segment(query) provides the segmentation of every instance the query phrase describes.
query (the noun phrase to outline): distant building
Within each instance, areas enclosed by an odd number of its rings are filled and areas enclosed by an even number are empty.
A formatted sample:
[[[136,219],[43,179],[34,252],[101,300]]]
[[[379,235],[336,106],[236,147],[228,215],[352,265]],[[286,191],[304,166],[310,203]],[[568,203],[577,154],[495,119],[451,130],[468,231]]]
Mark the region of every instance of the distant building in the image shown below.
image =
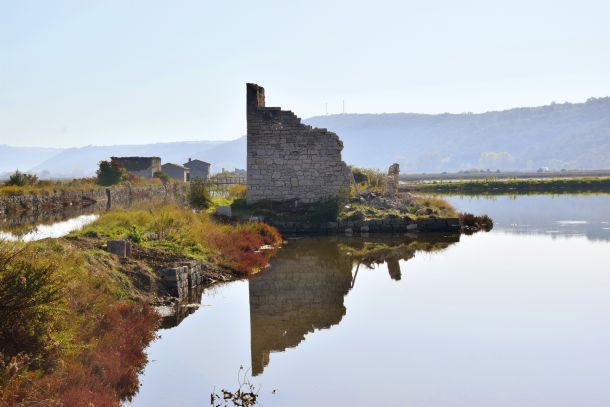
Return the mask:
[[[122,165],[126,170],[128,172],[133,175],[149,179],[153,178],[155,172],[161,171],[161,157],[111,157],[112,162],[116,162]]]
[[[172,178],[181,182],[185,182],[189,180],[188,179],[189,169],[183,166],[176,164],[170,163],[166,163],[161,166],[162,172],[168,176]]]
[[[183,165],[190,170],[189,176],[188,180],[192,180],[196,178],[199,178],[203,180],[207,180],[209,176],[210,172],[210,163],[200,160],[196,159],[192,160],[189,157],[188,161]]]

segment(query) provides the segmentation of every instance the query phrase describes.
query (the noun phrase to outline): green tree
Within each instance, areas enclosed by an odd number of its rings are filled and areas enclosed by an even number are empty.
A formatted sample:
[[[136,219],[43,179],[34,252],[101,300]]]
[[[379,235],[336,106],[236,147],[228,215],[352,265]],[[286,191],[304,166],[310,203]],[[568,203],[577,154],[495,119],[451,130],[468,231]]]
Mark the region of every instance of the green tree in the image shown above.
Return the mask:
[[[211,198],[208,191],[207,187],[204,181],[200,178],[194,178],[190,183],[188,196],[190,204],[195,207],[200,208],[206,208],[210,206],[211,202]]]
[[[34,356],[38,356],[44,354],[52,344],[51,335],[59,313],[59,305],[63,296],[63,282],[59,274],[58,266],[54,261],[38,256],[34,250],[4,243],[0,243],[0,352],[6,356],[14,356],[21,352]]]
[[[165,173],[161,171],[156,171],[153,175],[154,178],[156,178],[160,179],[163,184],[168,184],[170,181],[170,177]]]
[[[11,174],[9,178],[5,183],[5,185],[10,186],[20,186],[33,185],[38,182],[38,177],[33,174],[23,173],[18,170]]]
[[[114,185],[126,179],[127,173],[125,169],[118,162],[114,161],[100,161],[99,168],[96,173],[97,175],[97,182],[99,185],[108,186]]]

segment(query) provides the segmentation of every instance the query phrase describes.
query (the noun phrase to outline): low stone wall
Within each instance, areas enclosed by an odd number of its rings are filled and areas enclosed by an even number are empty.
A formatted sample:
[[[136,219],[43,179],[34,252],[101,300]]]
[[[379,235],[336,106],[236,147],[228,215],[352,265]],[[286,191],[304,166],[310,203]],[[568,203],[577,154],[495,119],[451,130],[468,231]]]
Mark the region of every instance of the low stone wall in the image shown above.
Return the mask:
[[[125,207],[137,202],[152,199],[174,198],[183,196],[186,186],[175,184],[170,186],[156,185],[152,186],[136,187],[128,185],[123,185],[104,188],[94,188],[83,190],[68,190],[44,191],[11,196],[0,196],[0,219],[25,212],[35,214],[47,213],[51,214],[59,212],[71,207],[85,207],[94,205],[98,210]]]
[[[182,265],[161,270],[159,273],[160,278],[163,284],[169,293],[181,301],[187,300],[190,291],[205,283],[206,279],[204,278],[202,264],[196,261],[192,261]]]
[[[406,218],[391,218],[382,220],[350,220],[335,222],[328,222],[320,224],[303,222],[267,222],[277,228],[281,233],[288,234],[310,234],[365,233],[385,233],[408,232],[458,232],[462,229],[458,218],[428,218],[413,220]]]

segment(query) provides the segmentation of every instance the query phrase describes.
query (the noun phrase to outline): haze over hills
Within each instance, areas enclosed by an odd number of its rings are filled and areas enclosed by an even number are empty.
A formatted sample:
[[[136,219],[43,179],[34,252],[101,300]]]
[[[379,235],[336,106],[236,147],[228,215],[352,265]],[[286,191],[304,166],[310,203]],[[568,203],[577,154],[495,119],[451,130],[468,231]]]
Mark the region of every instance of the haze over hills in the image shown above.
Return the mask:
[[[587,169],[610,168],[610,97],[589,99],[586,103],[567,103],[476,114],[421,114],[405,113],[383,114],[342,114],[312,117],[303,121],[308,124],[337,132],[344,144],[343,158],[348,164],[385,169],[391,162],[400,162],[402,172],[449,172],[469,169],[534,170],[544,166],[553,169]],[[99,161],[114,155],[159,155],[164,162],[182,163],[190,157],[211,162],[213,171],[246,167],[246,138],[243,136],[235,140],[225,141],[178,142],[140,145],[98,146],[64,149],[52,149],[0,146],[0,173],[16,170],[30,170],[47,177],[76,177],[93,175]]]
[[[444,114],[434,115],[401,113],[395,114],[348,114],[312,117],[305,121],[310,125],[327,128],[339,134],[344,144],[344,158],[347,162],[370,167],[385,168],[392,162],[400,162],[402,172],[426,172],[455,171],[475,168],[534,170],[541,167],[579,169],[610,168],[610,97],[596,99],[592,98],[585,103],[567,103],[536,107],[530,107],[478,114]]]
[[[16,147],[5,145],[0,145],[0,174],[18,169],[23,171],[25,170],[29,170],[38,164],[60,153],[63,149],[59,148],[50,148],[28,147]]]
[[[161,143],[140,145],[98,146],[90,146],[65,149],[58,154],[43,161],[32,167],[31,171],[35,172],[44,177],[76,177],[91,176],[95,174],[99,161],[108,159],[112,156],[160,156],[163,163],[170,162],[182,164],[190,158],[205,159],[204,152],[223,143],[218,141],[191,141],[187,142]]]

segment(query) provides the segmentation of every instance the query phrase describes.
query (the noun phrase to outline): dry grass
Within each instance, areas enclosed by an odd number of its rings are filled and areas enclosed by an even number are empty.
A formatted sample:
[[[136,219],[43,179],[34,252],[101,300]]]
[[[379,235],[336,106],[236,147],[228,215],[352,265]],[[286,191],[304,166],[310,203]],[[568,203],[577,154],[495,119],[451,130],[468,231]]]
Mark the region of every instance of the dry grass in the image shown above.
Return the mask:
[[[11,196],[25,195],[34,193],[41,194],[50,194],[62,191],[73,191],[104,188],[96,183],[96,178],[80,178],[82,179],[62,180],[40,180],[35,185],[15,186],[7,186],[0,183],[0,195]],[[162,185],[162,181],[156,178],[152,179],[146,179],[141,177],[129,176],[128,181],[134,186]]]
[[[277,246],[281,245],[281,237],[275,229],[267,225],[254,223],[228,224],[217,222],[207,212],[197,212],[174,205],[167,205],[160,208],[142,208],[134,210],[118,210],[104,214],[95,222],[79,231],[74,235],[96,236],[107,239],[125,238],[136,233],[144,239],[139,243],[146,247],[169,253],[191,258],[228,268],[246,274],[255,272],[266,265],[273,251],[260,251],[259,248],[266,245]]]
[[[449,203],[442,198],[427,196],[415,196],[414,199],[418,206],[422,208],[429,208],[439,215],[439,217],[458,217],[458,213],[454,207]]]

